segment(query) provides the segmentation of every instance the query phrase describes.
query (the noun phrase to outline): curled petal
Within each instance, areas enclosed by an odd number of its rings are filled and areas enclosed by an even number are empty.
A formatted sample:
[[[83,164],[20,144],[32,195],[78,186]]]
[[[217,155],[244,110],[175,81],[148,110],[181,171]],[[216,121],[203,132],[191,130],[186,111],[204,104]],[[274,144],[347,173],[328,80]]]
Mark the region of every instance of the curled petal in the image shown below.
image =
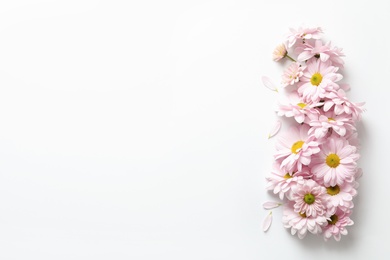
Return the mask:
[[[274,136],[278,133],[280,129],[282,124],[281,121],[278,120],[275,124],[274,126],[269,133],[268,138],[270,138]]]
[[[270,227],[272,223],[272,210],[266,217],[263,222],[263,231],[266,232]]]
[[[282,203],[268,201],[268,202],[263,203],[263,208],[267,210],[271,209],[276,208],[282,205]]]
[[[265,76],[263,76],[262,79],[262,81],[265,86],[266,87],[271,90],[277,92],[278,92],[277,87],[276,88],[275,84],[273,84],[269,78]]]

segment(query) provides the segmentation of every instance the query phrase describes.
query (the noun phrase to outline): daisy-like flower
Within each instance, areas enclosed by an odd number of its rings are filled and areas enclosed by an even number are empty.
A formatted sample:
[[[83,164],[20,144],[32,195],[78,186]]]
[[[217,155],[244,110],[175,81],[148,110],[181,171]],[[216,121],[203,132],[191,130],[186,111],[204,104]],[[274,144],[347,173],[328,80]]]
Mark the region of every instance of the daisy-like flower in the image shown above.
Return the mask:
[[[305,168],[300,172],[294,172],[290,173],[282,171],[279,164],[276,162],[273,166],[270,177],[266,177],[267,183],[266,190],[273,190],[273,194],[279,194],[279,198],[283,201],[284,196],[289,197],[290,191],[292,187],[298,184],[304,184],[304,179],[308,179],[313,175],[309,171],[309,169]]]
[[[280,99],[279,106],[277,111],[279,116],[293,117],[299,123],[309,123],[311,120],[311,118],[318,118],[319,112],[317,107],[323,105],[320,103],[305,103],[299,95],[293,92],[288,97],[288,99]]]
[[[338,207],[343,210],[345,211],[354,207],[353,201],[353,197],[357,196],[357,192],[355,188],[354,189],[355,184],[353,183],[348,183],[346,182],[342,185],[338,185],[326,187],[326,193],[325,197],[327,201],[327,207],[330,208],[334,207],[334,208]]]
[[[291,228],[291,234],[293,235],[297,234],[300,239],[303,239],[306,235],[309,232],[313,234],[318,234],[322,232],[322,228],[327,224],[327,218],[325,215],[316,217],[312,216],[308,216],[304,213],[299,213],[295,212],[293,207],[293,203],[289,203],[284,206],[282,222],[283,222],[285,228]]]
[[[287,172],[302,171],[302,166],[310,164],[312,155],[317,153],[320,151],[318,142],[314,140],[314,136],[309,136],[308,133],[310,127],[307,125],[301,125],[300,127],[292,126],[287,133],[281,136],[276,143],[276,147],[277,151],[274,156],[275,160],[281,163],[281,169]]]
[[[274,61],[278,61],[284,58],[287,54],[287,50],[284,44],[280,44],[274,49],[273,54],[273,59]]]
[[[354,177],[356,170],[356,162],[360,156],[356,152],[356,147],[349,145],[347,140],[344,138],[329,137],[321,146],[321,151],[313,158],[312,162],[312,166],[311,170],[317,179],[323,179],[324,185],[328,187],[330,186],[343,185],[345,181],[350,182],[354,181]]]
[[[336,241],[340,241],[341,237],[341,235],[347,235],[348,233],[347,229],[345,228],[348,226],[352,226],[354,223],[350,218],[352,211],[348,210],[344,211],[339,208],[338,208],[334,214],[332,215],[328,221],[328,225],[324,228],[324,233],[323,233],[325,241],[326,241],[333,236]]]
[[[332,91],[327,94],[324,103],[324,111],[329,111],[332,107],[333,109],[335,114],[338,115],[345,114],[350,115],[352,116],[352,120],[356,121],[361,119],[361,114],[364,110],[363,109],[364,102],[358,103],[355,104],[349,101],[345,94],[344,90],[340,89],[337,91]]]
[[[295,201],[294,207],[294,211],[298,213],[304,214],[309,217],[310,216],[316,217],[325,214],[326,210],[326,199],[325,195],[326,193],[326,189],[313,180],[306,180],[303,184],[299,184],[293,187],[291,191],[291,199]]]
[[[305,40],[312,39],[320,39],[322,32],[323,32],[321,28],[320,27],[306,28],[300,27],[296,30],[290,27],[290,32],[287,36],[288,48],[290,48],[295,44],[297,40],[302,40],[302,42],[305,42]]]
[[[336,82],[342,79],[342,75],[337,73],[338,67],[331,66],[331,61],[322,62],[321,60],[310,60],[307,65],[302,77],[300,79],[301,83],[298,89],[298,93],[299,93],[303,96],[304,100],[308,100],[314,102],[318,102],[320,99],[325,97],[327,93],[335,89],[339,89],[339,86],[334,82]]]
[[[298,82],[300,78],[303,74],[303,67],[297,63],[295,62],[293,62],[284,72],[284,73],[282,76],[282,85],[284,86],[293,85]]]
[[[319,139],[325,136],[329,131],[331,129],[341,136],[345,136],[347,132],[352,132],[356,130],[353,121],[351,117],[346,115],[336,115],[333,113],[325,113],[324,115],[320,115],[316,118],[312,118],[309,124],[312,128],[310,129],[309,134],[314,133],[315,137]]]
[[[326,62],[328,60],[332,61],[332,64],[341,68],[345,62],[340,58],[345,55],[343,54],[341,49],[336,48],[332,48],[330,42],[324,45],[322,41],[320,40],[316,40],[314,46],[313,46],[309,44],[305,44],[305,48],[304,48],[303,52],[301,52],[297,59],[299,61],[304,61],[308,60],[313,57],[319,58],[322,62]]]

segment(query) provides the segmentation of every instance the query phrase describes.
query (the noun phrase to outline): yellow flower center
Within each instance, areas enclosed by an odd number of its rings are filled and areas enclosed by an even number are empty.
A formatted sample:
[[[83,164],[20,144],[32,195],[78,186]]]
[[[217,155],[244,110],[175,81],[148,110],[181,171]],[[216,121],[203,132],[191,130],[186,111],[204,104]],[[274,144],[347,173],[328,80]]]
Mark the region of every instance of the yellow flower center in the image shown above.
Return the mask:
[[[330,222],[328,219],[328,224],[333,225],[335,225],[336,224],[338,220],[338,216],[334,214],[334,216],[333,214],[330,218]]]
[[[329,119],[328,117],[328,122],[335,121],[334,119],[330,117]]]
[[[304,103],[298,103],[297,106],[298,106],[302,109],[306,107],[306,104]]]
[[[293,178],[291,177],[293,176],[288,173],[287,172],[284,176],[284,179],[286,179]]]
[[[326,159],[326,163],[329,167],[334,168],[336,168],[340,163],[340,159],[338,155],[336,154],[329,154]]]
[[[298,141],[294,143],[291,148],[292,153],[297,154],[299,149],[301,149],[304,143],[304,141]]]
[[[316,86],[320,85],[320,82],[321,84],[323,78],[321,74],[317,72],[318,73],[314,73],[312,76],[310,82],[311,80],[311,84]]]
[[[304,213],[299,213],[299,215],[303,218],[307,218],[306,214],[303,212]]]
[[[314,203],[315,201],[315,196],[309,193],[305,195],[304,198],[305,203],[309,204],[310,205]]]
[[[331,186],[327,188],[327,193],[332,196],[337,195],[340,191],[340,189],[338,185],[334,185],[336,186]]]

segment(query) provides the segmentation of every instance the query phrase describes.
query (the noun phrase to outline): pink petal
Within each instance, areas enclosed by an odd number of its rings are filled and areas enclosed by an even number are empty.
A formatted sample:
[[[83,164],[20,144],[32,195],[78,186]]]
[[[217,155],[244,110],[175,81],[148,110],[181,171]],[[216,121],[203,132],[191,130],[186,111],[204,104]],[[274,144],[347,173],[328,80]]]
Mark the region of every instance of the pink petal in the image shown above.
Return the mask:
[[[264,220],[263,223],[263,231],[266,232],[270,227],[272,223],[272,211],[271,211]]]
[[[280,129],[282,124],[281,121],[278,120],[275,124],[271,131],[270,132],[268,136],[268,138],[270,138],[274,136],[278,133]]]
[[[306,51],[302,52],[298,57],[297,60],[300,61],[304,61],[309,59],[314,56],[314,55],[309,52],[311,51]]]
[[[264,209],[268,209],[267,210],[271,209],[276,208],[282,205],[282,203],[268,201],[268,202],[263,203],[263,204]]]
[[[262,79],[262,81],[265,86],[266,87],[271,90],[274,91],[278,92],[277,87],[276,88],[275,84],[273,84],[269,78],[265,76],[263,76]]]

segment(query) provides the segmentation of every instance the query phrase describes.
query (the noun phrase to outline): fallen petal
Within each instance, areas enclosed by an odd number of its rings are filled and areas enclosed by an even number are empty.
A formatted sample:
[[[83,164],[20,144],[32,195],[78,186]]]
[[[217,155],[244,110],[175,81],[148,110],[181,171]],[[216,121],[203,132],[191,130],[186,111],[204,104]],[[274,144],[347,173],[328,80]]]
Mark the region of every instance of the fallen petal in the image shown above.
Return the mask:
[[[268,77],[264,76],[262,77],[262,81],[265,86],[266,87],[271,90],[274,91],[278,92],[277,88],[271,81]]]
[[[268,138],[270,138],[274,136],[278,133],[280,129],[282,124],[281,121],[278,120],[275,124],[271,131],[270,132],[268,136]]]
[[[267,210],[271,209],[276,208],[282,205],[282,203],[268,201],[268,202],[263,203],[263,208]]]
[[[270,227],[272,223],[272,211],[271,211],[264,220],[263,223],[263,231],[266,232]]]

